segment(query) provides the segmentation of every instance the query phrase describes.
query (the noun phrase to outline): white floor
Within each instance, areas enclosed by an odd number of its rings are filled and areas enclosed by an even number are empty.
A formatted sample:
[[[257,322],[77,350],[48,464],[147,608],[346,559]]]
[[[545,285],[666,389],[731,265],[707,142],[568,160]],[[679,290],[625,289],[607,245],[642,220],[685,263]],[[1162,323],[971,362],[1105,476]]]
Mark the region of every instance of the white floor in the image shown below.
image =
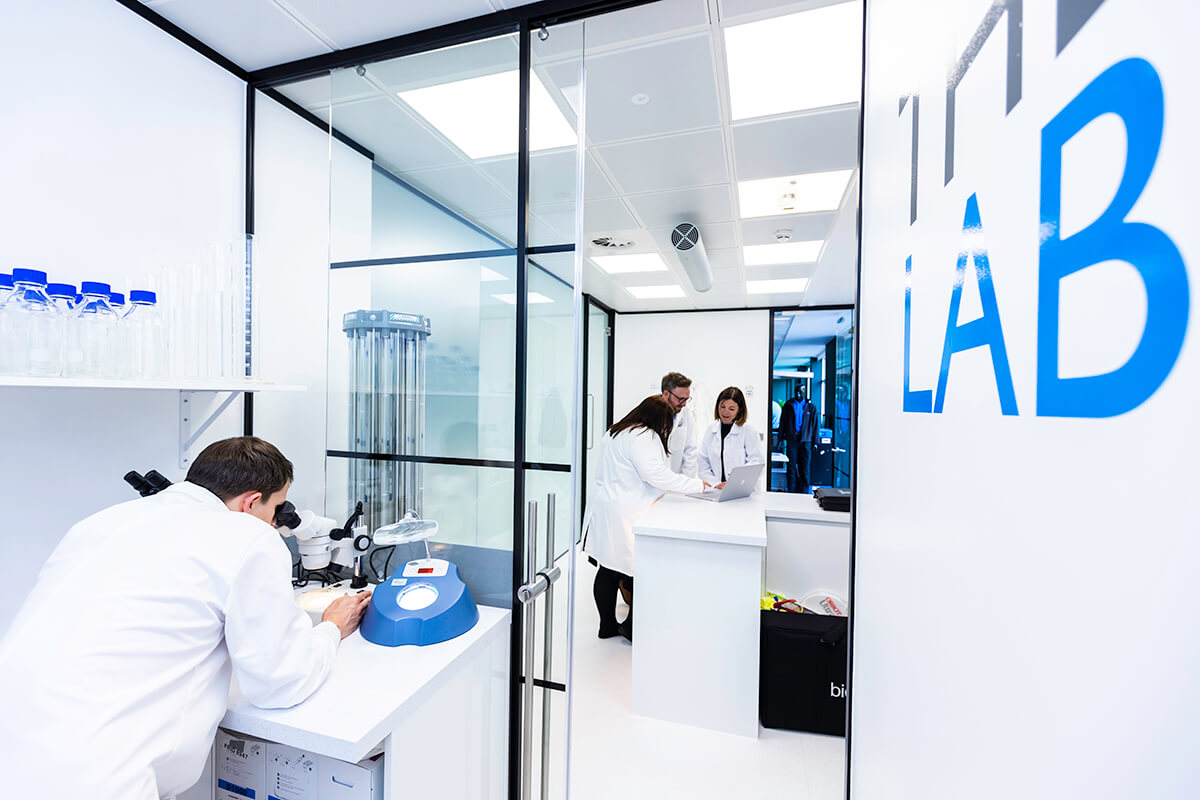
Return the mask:
[[[571,771],[571,800],[625,800],[675,798],[698,800],[705,798],[756,797],[772,800],[843,800],[845,752],[844,738],[764,729],[757,740],[636,716],[631,713],[631,645],[621,637],[603,640],[597,638],[598,617],[591,594],[595,570],[581,554],[577,563]],[[693,597],[687,605],[695,613],[704,613]]]

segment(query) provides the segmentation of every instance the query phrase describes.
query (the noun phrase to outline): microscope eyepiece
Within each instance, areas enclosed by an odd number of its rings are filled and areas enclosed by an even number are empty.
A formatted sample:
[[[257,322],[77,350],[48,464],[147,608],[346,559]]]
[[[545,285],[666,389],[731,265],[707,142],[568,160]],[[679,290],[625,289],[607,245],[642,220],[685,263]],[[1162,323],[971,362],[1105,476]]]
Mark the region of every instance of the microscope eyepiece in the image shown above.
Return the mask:
[[[128,484],[143,497],[150,496],[156,492],[155,487],[149,482],[138,471],[131,470],[123,476],[124,481]]]
[[[296,512],[295,507],[290,501],[285,501],[277,506],[274,517],[274,523],[275,527],[285,527],[289,529],[296,529],[302,522],[300,515]]]
[[[153,487],[155,491],[161,491],[172,485],[172,482],[156,470],[149,470],[145,475],[145,480]]]

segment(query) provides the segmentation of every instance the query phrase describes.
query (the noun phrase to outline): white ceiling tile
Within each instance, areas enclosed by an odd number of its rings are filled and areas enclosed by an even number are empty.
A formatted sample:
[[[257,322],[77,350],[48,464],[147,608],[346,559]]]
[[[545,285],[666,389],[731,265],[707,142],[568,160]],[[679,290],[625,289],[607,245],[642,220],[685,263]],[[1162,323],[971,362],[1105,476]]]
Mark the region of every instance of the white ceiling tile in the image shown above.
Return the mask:
[[[484,0],[443,0],[433,3],[396,2],[392,0],[359,0],[335,2],[328,0],[280,0],[311,26],[318,30],[340,49],[427,29],[451,22],[485,15],[494,12],[493,7]]]
[[[585,205],[584,228],[586,238],[593,238],[599,235],[607,235],[613,231],[625,230],[637,227],[636,221],[629,213],[624,204],[619,198],[588,200]]]
[[[816,262],[807,264],[757,266],[745,267],[745,280],[764,280],[798,278],[810,278],[817,270]]]
[[[743,245],[771,244],[776,242],[776,232],[782,230],[792,230],[791,241],[803,241],[824,240],[827,236],[837,212],[821,212],[801,215],[784,215],[741,220],[741,225]]]
[[[589,58],[587,62],[587,136],[591,142],[598,143],[713,126],[721,123],[718,103],[709,34],[657,43]],[[645,105],[634,105],[632,96],[645,93],[650,99]]]
[[[769,18],[841,3],[847,0],[718,0],[721,21],[726,24],[736,24],[743,21],[741,17]]]
[[[733,126],[735,166],[738,180],[749,180],[843,169],[853,169],[858,163],[858,108],[840,109],[738,124]]]
[[[729,182],[723,134],[720,129],[708,130],[597,147],[593,150],[607,167],[621,189],[627,193],[644,193],[724,183]]]
[[[328,73],[314,78],[273,87],[289,99],[326,120],[331,99],[331,78]]]
[[[560,150],[532,154],[530,168],[530,202],[535,210],[546,206],[574,202],[575,192],[577,153],[575,149]],[[517,178],[516,156],[507,156],[478,162],[479,167],[491,175],[504,186],[515,187]],[[616,192],[589,156],[585,177],[585,196],[590,199],[616,197]]]
[[[733,217],[733,207],[730,188],[726,185],[689,190],[640,195],[628,199],[647,228],[673,227],[682,222],[692,222],[701,228],[702,237],[705,226],[716,222],[731,221]]]
[[[706,0],[659,0],[652,3],[598,16],[587,20],[585,27],[586,45],[589,51],[609,47],[633,40],[676,34],[684,30],[708,26],[708,14]]]
[[[515,35],[505,35],[471,43],[379,61],[366,66],[369,76],[387,92],[395,93],[477,77],[518,70],[518,43]]]
[[[335,128],[374,152],[380,160],[385,161],[393,168],[405,174],[417,170],[463,164],[464,157],[444,142],[438,135],[430,131],[407,111],[386,97],[377,97],[368,100],[336,105],[332,113],[332,123]]]
[[[706,251],[710,266],[715,274],[724,270],[736,270],[741,264],[741,260],[740,251],[736,248],[723,248],[715,249],[706,247]]]
[[[463,165],[406,173],[403,177],[423,191],[440,200],[448,206],[469,216],[486,211],[506,211],[515,218],[515,202],[512,197],[499,189],[487,178],[468,165]]]
[[[186,31],[244,69],[252,70],[326,53],[332,51],[320,38],[307,30],[276,4],[268,0],[177,0],[169,3],[153,5],[153,11]]]

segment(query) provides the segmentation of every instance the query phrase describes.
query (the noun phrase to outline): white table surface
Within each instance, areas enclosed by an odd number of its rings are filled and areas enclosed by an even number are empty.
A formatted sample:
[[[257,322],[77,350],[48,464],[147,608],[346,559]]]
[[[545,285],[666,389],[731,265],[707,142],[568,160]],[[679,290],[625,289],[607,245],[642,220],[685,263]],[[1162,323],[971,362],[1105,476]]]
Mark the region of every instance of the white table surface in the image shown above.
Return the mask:
[[[235,690],[221,728],[312,751],[353,763],[362,759],[445,682],[458,666],[486,648],[496,636],[509,637],[510,610],[479,606],[480,619],[470,631],[446,642],[424,646],[383,647],[370,643],[357,632],[341,642],[332,673],[312,697],[293,708],[268,710],[254,707]]]
[[[763,495],[757,493],[746,498],[718,503],[667,492],[634,525],[634,535],[671,538],[766,547],[766,537]]]
[[[778,492],[772,492],[755,496],[763,498],[763,504],[766,518],[808,520],[849,526],[851,514],[847,512],[827,511],[822,509],[816,499],[810,494],[794,494]]]

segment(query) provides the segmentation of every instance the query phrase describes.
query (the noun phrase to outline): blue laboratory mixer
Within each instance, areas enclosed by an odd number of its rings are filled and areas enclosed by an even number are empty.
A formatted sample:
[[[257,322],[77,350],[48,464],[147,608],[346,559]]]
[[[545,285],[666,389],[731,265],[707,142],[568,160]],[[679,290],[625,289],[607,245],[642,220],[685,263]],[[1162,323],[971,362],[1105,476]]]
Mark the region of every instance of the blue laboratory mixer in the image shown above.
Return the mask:
[[[363,637],[376,644],[385,646],[428,645],[452,639],[471,629],[479,619],[477,606],[469,590],[461,579],[456,565],[446,560],[429,557],[428,539],[439,530],[436,521],[422,519],[410,509],[400,521],[377,530],[372,538],[377,545],[399,544],[425,540],[426,558],[412,560],[404,564],[375,589],[371,601],[360,626]]]

